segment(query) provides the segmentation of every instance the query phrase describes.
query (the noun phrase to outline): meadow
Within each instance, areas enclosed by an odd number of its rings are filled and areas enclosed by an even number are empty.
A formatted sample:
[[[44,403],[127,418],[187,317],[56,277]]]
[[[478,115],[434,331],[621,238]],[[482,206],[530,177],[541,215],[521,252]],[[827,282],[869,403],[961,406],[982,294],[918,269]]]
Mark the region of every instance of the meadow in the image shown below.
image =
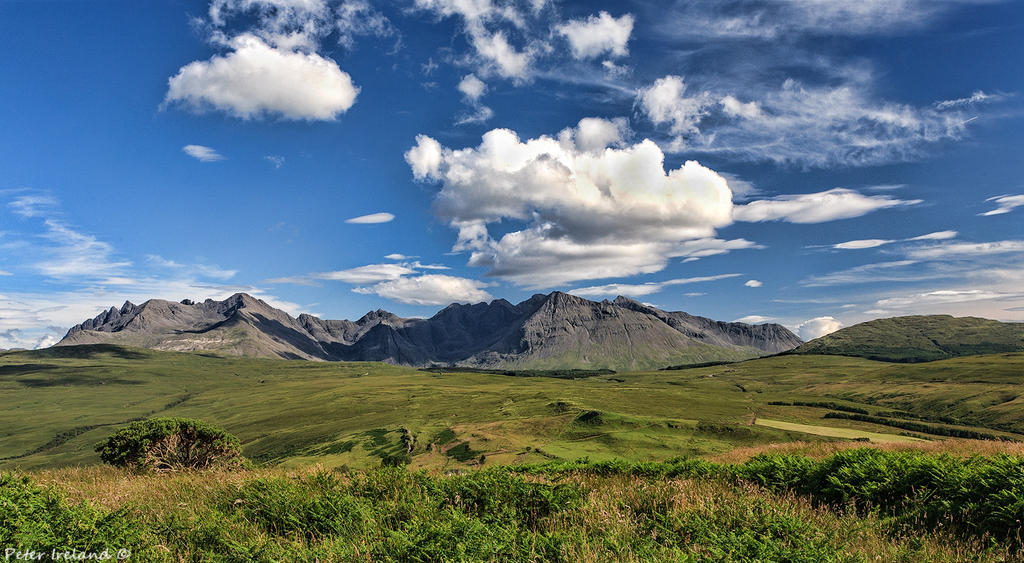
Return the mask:
[[[870,440],[879,443],[941,440],[958,435],[1012,441],[1024,436],[1024,353],[977,356],[920,364],[895,364],[838,356],[782,356],[701,368],[634,373],[609,373],[573,378],[421,370],[376,363],[332,363],[219,357],[99,345],[0,354],[0,469],[38,469],[99,463],[94,444],[128,421],[155,416],[199,417],[240,437],[245,456],[265,466],[376,468],[384,458],[406,460],[412,468],[449,469],[578,459],[662,460],[680,456],[714,456],[737,448],[792,441]]]
[[[839,356],[785,355],[737,363],[647,372],[478,372],[416,369],[372,363],[331,363],[220,357],[100,345],[0,354],[0,523],[0,544],[49,554],[52,548],[89,553],[127,549],[133,561],[540,561],[1020,561],[1024,495],[1024,415],[1021,405],[1024,353],[974,356],[921,364],[896,364]],[[246,462],[242,468],[148,474],[101,465],[94,445],[128,422],[157,416],[198,417],[239,436]]]

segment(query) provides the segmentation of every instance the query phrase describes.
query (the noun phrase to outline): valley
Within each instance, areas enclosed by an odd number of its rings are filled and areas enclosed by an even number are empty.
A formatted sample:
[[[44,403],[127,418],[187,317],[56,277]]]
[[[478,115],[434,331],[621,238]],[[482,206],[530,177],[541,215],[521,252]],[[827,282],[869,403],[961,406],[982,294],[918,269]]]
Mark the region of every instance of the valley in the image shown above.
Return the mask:
[[[139,349],[108,345],[89,345],[0,354],[0,392],[7,402],[0,414],[0,469],[36,469],[98,463],[92,445],[129,420],[158,416],[196,417],[221,426],[241,438],[244,455],[264,465],[295,467],[310,465],[359,468],[378,466],[387,456],[407,457],[412,468],[451,469],[578,459],[658,460],[682,456],[714,456],[739,448],[783,442],[827,442],[869,437],[873,441],[941,441],[958,435],[997,440],[1017,440],[1024,435],[1024,353],[964,357],[922,364],[896,364],[843,356],[786,355],[691,369],[608,373],[578,379],[419,369],[372,362],[319,362],[230,357]],[[826,433],[801,426],[834,429]]]

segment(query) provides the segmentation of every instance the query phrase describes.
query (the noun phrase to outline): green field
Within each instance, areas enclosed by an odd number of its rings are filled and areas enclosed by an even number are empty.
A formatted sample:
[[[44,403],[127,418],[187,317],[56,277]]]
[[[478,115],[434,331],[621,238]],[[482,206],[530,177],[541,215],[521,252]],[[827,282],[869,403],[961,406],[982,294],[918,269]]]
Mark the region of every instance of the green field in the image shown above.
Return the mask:
[[[892,364],[838,356],[781,356],[725,365],[670,371],[611,374],[575,379],[472,373],[434,373],[376,363],[332,363],[234,358],[113,347],[102,345],[0,354],[0,394],[5,400],[0,416],[0,469],[33,469],[98,463],[93,445],[130,420],[158,415],[200,418],[224,427],[241,438],[245,455],[261,464],[297,467],[317,463],[327,467],[376,467],[384,457],[409,455],[413,468],[460,468],[581,458],[602,459],[658,460],[681,456],[710,456],[738,448],[790,441],[833,441],[874,434],[942,441],[943,435],[860,421],[823,418],[836,407],[859,409],[894,423],[914,422],[927,428],[960,429],[1013,440],[1024,434],[1024,353],[969,357],[924,364]],[[752,423],[759,419],[834,429],[810,434],[801,427],[775,428]]]

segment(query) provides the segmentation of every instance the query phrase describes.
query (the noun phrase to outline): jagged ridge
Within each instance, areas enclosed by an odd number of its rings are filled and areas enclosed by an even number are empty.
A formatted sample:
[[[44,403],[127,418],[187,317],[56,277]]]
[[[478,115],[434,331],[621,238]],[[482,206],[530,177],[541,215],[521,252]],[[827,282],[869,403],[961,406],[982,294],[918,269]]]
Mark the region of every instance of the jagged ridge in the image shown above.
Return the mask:
[[[623,297],[597,302],[556,291],[548,295],[538,294],[516,305],[502,299],[486,303],[449,305],[429,319],[407,319],[379,309],[356,320],[323,320],[305,313],[296,318],[246,294],[237,294],[223,301],[175,302],[154,299],[137,306],[128,301],[72,328],[58,345],[110,343],[176,351],[209,351],[233,355],[333,361],[377,361],[416,366],[443,364],[484,367],[556,368],[579,367],[626,369],[646,369],[693,362],[742,359],[788,350],[802,343],[794,334],[779,324],[753,325],[721,322],[680,312],[666,312]]]

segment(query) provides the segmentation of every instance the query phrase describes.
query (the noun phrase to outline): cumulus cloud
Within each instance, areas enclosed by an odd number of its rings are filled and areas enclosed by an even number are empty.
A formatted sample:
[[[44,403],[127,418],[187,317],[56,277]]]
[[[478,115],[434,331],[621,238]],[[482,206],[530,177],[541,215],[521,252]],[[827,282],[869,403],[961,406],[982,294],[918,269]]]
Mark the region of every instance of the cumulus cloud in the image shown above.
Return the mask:
[[[760,281],[755,279],[752,279],[747,281],[744,285],[747,287],[753,288],[757,288],[762,287],[763,283],[763,282]]]
[[[606,132],[620,127],[612,122],[599,127],[589,122],[560,132],[556,137],[543,136],[523,141],[511,130],[497,128],[485,134],[479,146],[457,150],[442,148],[438,142],[421,134],[405,157],[417,179],[439,181],[442,187],[434,202],[435,213],[460,232],[454,250],[472,252],[468,264],[489,268],[488,275],[504,278],[529,287],[540,287],[579,280],[658,272],[673,257],[698,257],[756,246],[746,240],[724,241],[713,238],[715,228],[731,223],[732,195],[724,178],[693,160],[666,173],[663,152],[650,140],[619,148],[603,146],[617,137]],[[504,221],[523,226],[492,239],[487,225]]]
[[[918,204],[922,200],[902,200],[886,195],[866,196],[856,191],[842,188],[835,188],[824,192],[795,195],[784,195],[771,199],[754,201],[733,208],[733,216],[734,220],[747,222],[784,221],[794,223],[816,223],[858,217],[880,209]]]
[[[994,202],[997,206],[995,209],[979,214],[982,216],[991,216],[1005,214],[1010,212],[1018,207],[1024,206],[1024,194],[1020,195],[1006,195],[993,197],[986,200]]]
[[[225,55],[217,55],[206,61],[195,61],[184,66],[168,81],[169,87],[165,99],[165,104],[180,104],[197,111],[215,109],[239,118],[246,119],[274,116],[294,120],[333,120],[352,106],[359,91],[347,73],[341,70],[334,61],[316,54],[290,50],[270,45],[258,36],[246,33],[230,39],[226,44],[232,51]]]
[[[423,274],[412,277],[402,277],[391,281],[381,282],[369,287],[360,287],[353,290],[358,293],[374,294],[397,302],[416,305],[446,305],[454,302],[465,303],[473,303],[491,300],[492,296],[485,290],[486,284],[476,280],[440,274]]]
[[[182,151],[188,155],[202,162],[213,162],[223,160],[225,158],[214,149],[210,147],[199,145],[190,144],[182,147]]]
[[[843,323],[830,316],[824,316],[805,321],[797,326],[797,332],[800,338],[805,341],[809,341],[831,333],[836,331],[843,327]]]
[[[681,76],[669,75],[638,91],[637,104],[641,112],[656,125],[665,127],[671,136],[667,148],[672,151],[691,150],[727,153],[739,158],[817,166],[834,164],[864,165],[903,160],[917,156],[926,144],[960,138],[965,132],[967,119],[962,113],[929,107],[917,107],[874,99],[865,80],[846,81],[834,86],[812,86],[787,78],[780,87],[756,89],[759,99],[742,100],[733,92],[702,91],[693,95]]]
[[[627,44],[633,29],[634,19],[631,14],[626,14],[617,18],[612,17],[608,12],[602,11],[597,15],[593,15],[583,20],[571,20],[556,27],[556,32],[565,37],[568,41],[574,57],[578,59],[595,58],[605,54],[618,57],[624,56],[628,54]]]
[[[345,223],[354,224],[374,224],[385,223],[393,221],[395,217],[392,213],[386,212],[380,212],[371,214],[354,217],[345,220]]]
[[[736,273],[673,279],[660,282],[650,282],[642,284],[623,284],[619,283],[596,286],[584,287],[570,290],[568,293],[583,297],[614,296],[622,295],[627,296],[643,296],[661,292],[665,287],[715,281],[737,277],[741,275]]]

